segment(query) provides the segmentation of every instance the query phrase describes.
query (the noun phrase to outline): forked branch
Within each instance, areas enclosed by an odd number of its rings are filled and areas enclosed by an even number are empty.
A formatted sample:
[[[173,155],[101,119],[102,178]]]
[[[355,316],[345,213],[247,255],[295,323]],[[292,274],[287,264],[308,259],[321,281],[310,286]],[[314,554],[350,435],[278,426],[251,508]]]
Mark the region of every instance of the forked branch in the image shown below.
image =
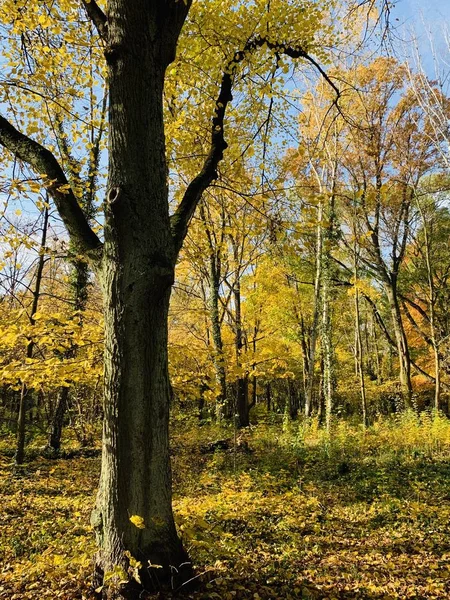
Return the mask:
[[[257,36],[247,42],[243,49],[235,53],[234,57],[228,64],[224,71],[212,121],[210,150],[199,173],[189,184],[179,205],[171,218],[171,225],[176,251],[180,250],[188,229],[190,222],[203,193],[207,188],[217,177],[217,168],[227,147],[224,135],[224,120],[227,107],[232,100],[232,94],[233,76],[239,64],[251,53],[264,46],[272,50],[278,55],[284,54],[293,59],[303,58],[312,64],[335,92],[336,96],[333,103],[337,105],[341,92],[318,62],[299,46],[290,46],[272,42],[261,36]]]
[[[103,39],[106,43],[108,35],[108,25],[107,18],[105,14],[95,0],[81,0],[83,6],[88,16],[94,25],[101,39]]]
[[[93,262],[97,262],[101,256],[102,243],[91,228],[77,200],[59,163],[53,154],[42,145],[21,133],[8,121],[0,115],[0,144],[21,160],[29,165],[39,174],[44,176],[44,185],[54,201],[58,211],[76,247]]]

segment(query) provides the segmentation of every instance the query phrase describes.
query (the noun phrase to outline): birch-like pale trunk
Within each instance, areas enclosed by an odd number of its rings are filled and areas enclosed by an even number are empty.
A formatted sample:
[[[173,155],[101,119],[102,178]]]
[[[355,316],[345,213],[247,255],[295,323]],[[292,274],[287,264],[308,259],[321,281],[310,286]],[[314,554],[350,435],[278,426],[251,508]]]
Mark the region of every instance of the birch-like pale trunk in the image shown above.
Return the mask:
[[[310,331],[309,342],[308,370],[305,400],[305,417],[309,418],[311,414],[314,389],[314,385],[315,363],[319,325],[320,311],[321,310],[320,303],[322,272],[323,234],[323,226],[324,204],[321,194],[319,198],[317,221],[318,222],[316,230],[316,253],[313,310],[313,317]]]

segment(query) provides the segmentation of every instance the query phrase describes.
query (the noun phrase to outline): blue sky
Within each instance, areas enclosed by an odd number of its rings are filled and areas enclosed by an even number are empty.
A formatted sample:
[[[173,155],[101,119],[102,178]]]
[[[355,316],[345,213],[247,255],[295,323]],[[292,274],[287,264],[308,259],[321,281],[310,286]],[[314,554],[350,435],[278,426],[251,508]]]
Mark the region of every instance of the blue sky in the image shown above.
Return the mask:
[[[397,0],[395,7],[391,10],[391,22],[396,28],[394,36],[398,41],[396,50],[401,54],[408,53],[408,42],[414,34],[418,41],[423,64],[429,76],[433,76],[433,63],[429,39],[432,38],[434,47],[439,57],[448,56],[449,49],[445,45],[443,34],[445,28],[450,29],[450,0]]]
[[[400,30],[408,31],[415,30],[420,37],[428,31],[437,39],[442,38],[442,33],[445,27],[450,27],[450,0],[397,0],[395,7],[391,10],[391,20],[393,25],[398,26]]]
[[[420,21],[422,13],[427,20],[433,21],[437,24],[442,24],[442,19],[450,19],[450,4],[449,0],[398,0],[395,7],[392,11],[392,15],[415,21]]]

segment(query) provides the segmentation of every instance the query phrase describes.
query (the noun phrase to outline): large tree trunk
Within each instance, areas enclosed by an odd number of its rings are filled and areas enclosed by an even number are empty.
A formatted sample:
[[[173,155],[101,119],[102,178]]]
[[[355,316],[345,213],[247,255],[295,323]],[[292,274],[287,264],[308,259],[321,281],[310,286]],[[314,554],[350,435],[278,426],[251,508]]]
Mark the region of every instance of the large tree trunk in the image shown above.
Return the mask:
[[[163,565],[163,570],[143,568],[141,578],[146,589],[157,587],[158,575],[169,575],[171,567],[182,571],[187,558],[176,532],[171,505],[171,482],[168,427],[170,390],[168,376],[167,345],[167,321],[170,287],[162,283],[159,267],[150,268],[144,278],[136,282],[136,274],[146,267],[144,261],[139,261],[121,271],[111,264],[105,275],[105,286],[111,293],[104,294],[108,300],[106,308],[105,355],[105,407],[101,476],[96,508],[93,514],[93,523],[96,528],[100,549],[97,567],[104,573],[113,570],[115,565],[127,566],[124,550],[145,565]],[[139,528],[129,520],[133,516],[141,517],[143,527]],[[185,570],[190,570],[190,564],[185,565]]]
[[[189,579],[191,566],[176,532],[171,504],[171,479],[169,449],[169,416],[170,388],[168,375],[167,326],[169,302],[177,251],[170,227],[163,117],[163,90],[165,69],[172,59],[176,40],[176,25],[166,22],[171,16],[162,1],[148,4],[146,0],[109,0],[109,47],[106,53],[110,88],[108,190],[105,206],[105,237],[103,258],[99,273],[105,304],[104,417],[101,474],[96,506],[92,518],[100,548],[97,561],[97,572],[100,578],[118,565],[126,569],[129,562],[126,552],[142,563],[140,578],[145,589],[158,588],[161,582],[178,573],[178,582]],[[185,11],[181,1],[174,10]],[[138,516],[138,526],[129,519]]]

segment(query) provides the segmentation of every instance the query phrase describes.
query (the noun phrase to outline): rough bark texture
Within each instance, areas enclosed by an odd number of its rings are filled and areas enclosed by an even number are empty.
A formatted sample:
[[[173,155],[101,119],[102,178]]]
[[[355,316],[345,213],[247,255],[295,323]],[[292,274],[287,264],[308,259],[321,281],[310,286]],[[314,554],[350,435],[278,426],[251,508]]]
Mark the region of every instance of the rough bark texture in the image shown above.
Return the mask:
[[[142,563],[140,578],[145,589],[157,589],[164,580],[176,588],[190,577],[192,568],[176,532],[171,505],[171,482],[168,427],[170,395],[167,349],[167,320],[171,286],[173,282],[176,252],[169,221],[167,179],[163,117],[163,89],[165,69],[173,58],[178,34],[188,8],[184,3],[110,0],[108,14],[108,47],[106,53],[110,86],[108,191],[105,205],[105,237],[103,259],[99,273],[105,300],[105,385],[103,447],[100,483],[96,506],[92,518],[100,548],[96,569],[100,577],[118,565],[126,569],[128,564],[127,552]],[[129,520],[134,515],[142,518],[144,527],[138,527]]]
[[[224,70],[211,125],[211,146],[201,169],[187,187],[183,198],[170,220],[169,213],[163,115],[163,91],[165,70],[174,58],[178,39],[192,0],[109,0],[105,15],[95,0],[81,1],[103,41],[108,69],[109,99],[109,144],[108,187],[105,203],[105,239],[103,245],[93,231],[56,157],[47,149],[22,134],[0,115],[0,144],[45,177],[45,184],[75,245],[89,260],[101,283],[105,302],[105,379],[103,449],[99,491],[92,519],[100,547],[97,563],[98,585],[104,583],[104,575],[118,567],[127,570],[131,556],[143,563],[138,578],[131,576],[129,585],[117,590],[122,573],[118,573],[102,591],[107,596],[142,597],[142,590],[160,588],[161,577],[177,588],[190,577],[191,567],[175,529],[171,505],[171,483],[168,430],[170,394],[167,353],[167,316],[176,258],[199,200],[207,187],[217,176],[217,167],[226,148],[223,125],[226,108],[230,101],[235,70],[248,54],[265,46],[291,57],[308,59],[338,93],[337,89],[314,59],[299,47],[292,48],[256,37],[247,41],[242,51],[237,52]],[[129,521],[132,516],[140,517],[141,528]]]

